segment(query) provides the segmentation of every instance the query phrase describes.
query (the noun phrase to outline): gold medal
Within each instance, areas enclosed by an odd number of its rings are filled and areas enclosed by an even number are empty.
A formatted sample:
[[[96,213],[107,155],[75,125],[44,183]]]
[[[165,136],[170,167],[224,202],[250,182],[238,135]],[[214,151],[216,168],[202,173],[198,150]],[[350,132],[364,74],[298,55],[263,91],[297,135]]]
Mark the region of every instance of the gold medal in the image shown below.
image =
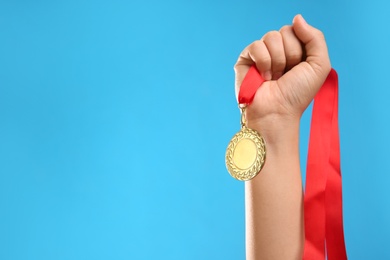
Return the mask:
[[[256,176],[261,170],[265,162],[266,153],[265,146],[265,142],[261,135],[256,131],[247,127],[245,117],[245,107],[239,107],[242,109],[241,122],[242,127],[240,131],[234,135],[229,144],[226,151],[225,161],[227,169],[231,176],[239,180],[245,181],[250,180]]]

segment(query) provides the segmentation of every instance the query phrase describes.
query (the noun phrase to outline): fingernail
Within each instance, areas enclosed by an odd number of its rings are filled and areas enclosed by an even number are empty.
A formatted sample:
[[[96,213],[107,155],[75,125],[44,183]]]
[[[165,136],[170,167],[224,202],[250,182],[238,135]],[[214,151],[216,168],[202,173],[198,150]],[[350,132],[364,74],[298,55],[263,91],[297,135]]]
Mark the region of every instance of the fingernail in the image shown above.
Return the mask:
[[[267,81],[272,79],[272,75],[271,71],[267,71],[263,73],[262,74],[263,79]]]
[[[301,18],[305,25],[306,24],[307,24],[306,20],[304,19],[302,15],[300,15]]]
[[[308,23],[306,21],[301,14],[299,14],[295,16],[293,20],[293,23],[295,23],[297,19],[302,19],[302,21],[305,25],[306,24]]]

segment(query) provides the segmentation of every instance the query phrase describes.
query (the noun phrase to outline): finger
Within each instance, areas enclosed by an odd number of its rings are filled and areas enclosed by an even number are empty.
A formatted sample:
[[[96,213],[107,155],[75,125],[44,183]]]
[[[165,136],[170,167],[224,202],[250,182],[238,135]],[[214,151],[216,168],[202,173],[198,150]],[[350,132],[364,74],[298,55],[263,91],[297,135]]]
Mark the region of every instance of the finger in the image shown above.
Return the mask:
[[[283,43],[282,35],[277,31],[271,31],[266,34],[263,38],[264,43],[266,46],[271,57],[271,63],[272,79],[276,80],[282,76],[284,72],[286,64],[286,59],[284,50]]]
[[[271,65],[271,57],[266,46],[263,41],[259,40],[254,42],[245,48],[240,55],[234,67],[236,76],[236,81],[235,85],[236,97],[239,91],[239,88],[247,72],[252,65],[255,64],[258,70],[262,76],[265,80],[272,80]]]
[[[295,34],[298,38],[304,45],[305,51],[307,56],[306,60],[318,76],[325,77],[327,76],[331,68],[330,63],[328,56],[328,52],[324,36],[322,32],[308,24],[306,22],[301,15],[294,16],[293,25],[293,29]]]
[[[266,46],[262,40],[257,40],[245,48],[243,52],[241,53],[236,65],[246,64],[246,65],[255,63],[258,70],[262,75],[265,80],[271,80],[271,57]]]
[[[302,61],[303,53],[302,47],[301,43],[295,34],[292,26],[283,26],[280,30],[281,35],[283,40],[284,50],[286,58],[286,71],[290,70],[293,67],[298,64]]]
[[[242,57],[240,55],[234,67],[235,75],[235,90],[236,98],[238,101],[238,96],[241,84],[245,76],[249,70],[250,66],[254,63],[252,60],[246,59]]]

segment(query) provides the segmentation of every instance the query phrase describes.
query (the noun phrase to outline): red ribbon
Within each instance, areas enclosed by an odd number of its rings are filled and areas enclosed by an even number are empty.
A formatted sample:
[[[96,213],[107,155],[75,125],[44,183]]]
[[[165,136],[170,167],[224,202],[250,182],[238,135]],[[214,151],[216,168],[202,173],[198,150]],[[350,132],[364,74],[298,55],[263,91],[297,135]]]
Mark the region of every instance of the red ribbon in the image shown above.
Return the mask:
[[[304,200],[305,240],[304,254],[303,260],[347,260],[344,237],[342,210],[342,188],[340,162],[340,152],[338,122],[338,79],[336,71],[332,69],[323,85],[317,94],[314,99],[310,135],[306,177],[306,184]],[[251,104],[257,90],[264,81],[254,65],[252,66],[245,77],[241,86],[238,99],[240,104]]]

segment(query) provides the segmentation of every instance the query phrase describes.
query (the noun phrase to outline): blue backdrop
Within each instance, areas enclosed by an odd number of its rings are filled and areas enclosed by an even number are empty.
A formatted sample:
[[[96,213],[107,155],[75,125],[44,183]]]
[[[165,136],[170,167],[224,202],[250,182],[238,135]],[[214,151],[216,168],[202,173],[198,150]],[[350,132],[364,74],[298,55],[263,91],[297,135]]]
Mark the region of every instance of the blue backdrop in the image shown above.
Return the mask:
[[[327,39],[333,66],[338,70],[340,78],[340,123],[344,196],[344,214],[347,249],[350,259],[390,259],[388,247],[390,230],[389,183],[389,119],[388,98],[390,91],[386,79],[390,59],[389,4],[379,0],[365,1],[340,0],[322,1],[297,0],[265,1],[188,1],[94,0],[44,1],[0,0],[0,259],[8,260],[85,259],[244,259],[244,184],[234,180],[227,173],[224,163],[225,148],[230,138],[239,128],[239,112],[235,103],[233,66],[241,49],[267,32],[290,23],[295,14],[302,13],[308,22],[323,30]],[[309,110],[302,119],[301,134],[301,161],[305,164],[310,116]]]

